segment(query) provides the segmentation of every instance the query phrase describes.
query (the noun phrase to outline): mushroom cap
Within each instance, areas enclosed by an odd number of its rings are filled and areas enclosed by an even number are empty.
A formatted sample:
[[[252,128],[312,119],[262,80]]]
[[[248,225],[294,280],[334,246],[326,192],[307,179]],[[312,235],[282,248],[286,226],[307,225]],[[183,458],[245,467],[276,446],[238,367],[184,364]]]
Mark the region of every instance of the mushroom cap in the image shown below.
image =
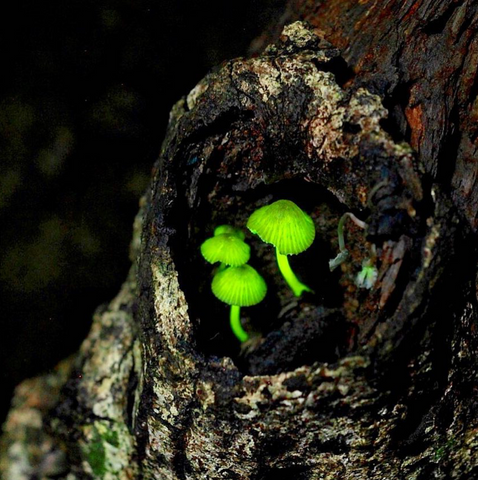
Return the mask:
[[[214,295],[220,300],[227,304],[244,307],[254,305],[262,301],[267,292],[267,286],[262,276],[250,265],[245,264],[238,267],[229,267],[217,273],[213,278],[211,287]]]
[[[274,245],[282,255],[297,254],[303,252],[313,243],[315,236],[315,227],[312,218],[299,208],[294,202],[287,200],[279,200],[271,204],[264,206],[255,211],[249,218],[247,226],[252,233],[256,234],[265,242]]]
[[[240,229],[230,225],[225,224],[219,226],[215,228],[214,232],[214,236],[227,233],[228,234],[232,234],[238,237],[242,240],[246,239],[245,238],[245,233]]]
[[[238,266],[242,265],[248,261],[250,257],[250,246],[247,244],[237,236],[233,234],[223,233],[210,238],[203,242],[200,248],[202,256],[210,263],[222,262],[227,265],[234,266]]]

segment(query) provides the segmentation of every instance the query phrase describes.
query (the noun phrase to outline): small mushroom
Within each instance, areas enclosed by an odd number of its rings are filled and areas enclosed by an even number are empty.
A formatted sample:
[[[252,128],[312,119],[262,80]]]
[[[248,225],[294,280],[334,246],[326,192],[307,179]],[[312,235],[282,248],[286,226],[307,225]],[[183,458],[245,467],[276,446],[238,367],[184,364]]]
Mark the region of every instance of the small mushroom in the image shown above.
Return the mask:
[[[377,280],[378,274],[377,268],[372,264],[372,259],[368,258],[362,261],[362,267],[361,271],[357,274],[355,283],[359,288],[372,289]]]
[[[242,307],[255,305],[263,300],[267,292],[267,286],[262,276],[250,265],[245,264],[237,267],[229,267],[217,273],[213,278],[211,286],[213,294],[221,301],[231,306],[230,313],[230,325],[233,332],[242,343],[248,340],[249,336],[242,326],[240,316],[240,308]]]
[[[245,235],[244,231],[240,229],[230,225],[225,224],[219,226],[215,228],[214,232],[214,236],[227,233],[228,234],[232,234],[238,237],[242,240],[244,241],[245,239]]]
[[[229,233],[221,233],[204,241],[200,248],[202,256],[210,263],[221,262],[221,267],[230,266],[236,267],[247,263],[250,257],[250,247],[240,237],[235,234]]]
[[[256,234],[265,242],[275,246],[278,266],[285,280],[292,290],[295,296],[300,296],[304,291],[313,292],[308,286],[300,282],[290,267],[287,255],[297,254],[303,252],[313,243],[315,236],[315,227],[312,219],[293,202],[288,200],[280,200],[260,208],[253,213],[247,222],[247,226],[252,233]]]

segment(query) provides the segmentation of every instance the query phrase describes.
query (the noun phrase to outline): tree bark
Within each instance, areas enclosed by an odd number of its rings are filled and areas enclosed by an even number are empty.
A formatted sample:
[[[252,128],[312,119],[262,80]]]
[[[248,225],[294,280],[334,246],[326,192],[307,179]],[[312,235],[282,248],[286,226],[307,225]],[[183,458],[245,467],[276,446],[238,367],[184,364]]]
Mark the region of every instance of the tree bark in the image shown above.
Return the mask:
[[[257,56],[230,61],[201,81],[190,94],[175,105],[151,185],[136,220],[132,246],[133,268],[118,297],[95,315],[93,328],[77,356],[61,365],[58,372],[19,386],[5,429],[0,467],[4,479],[50,478],[81,479],[333,479],[478,479],[476,244],[478,193],[476,189],[476,75],[478,6],[469,1],[314,1],[291,0],[286,25],[278,36],[274,27],[256,42]],[[242,312],[252,338],[242,349],[227,328],[227,309],[210,293],[211,271],[199,255],[199,246],[220,223],[244,227],[251,212],[280,197],[293,200],[312,216],[318,236],[312,248],[291,260],[295,271],[315,291],[298,299],[290,294],[276,268],[273,251],[256,237],[247,236],[253,252],[251,264],[259,269],[270,287],[265,302]],[[337,253],[337,223],[347,211],[368,223],[365,232],[351,223],[346,223],[347,261],[330,273],[327,261]],[[357,288],[356,276],[367,259],[374,262],[379,274],[372,289]]]

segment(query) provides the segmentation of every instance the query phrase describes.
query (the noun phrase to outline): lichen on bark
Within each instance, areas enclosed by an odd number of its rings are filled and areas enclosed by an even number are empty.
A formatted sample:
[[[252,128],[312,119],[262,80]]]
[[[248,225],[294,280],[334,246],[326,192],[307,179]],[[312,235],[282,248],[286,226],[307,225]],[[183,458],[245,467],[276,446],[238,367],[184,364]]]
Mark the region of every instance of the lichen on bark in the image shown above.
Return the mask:
[[[136,296],[136,259],[139,246],[141,210],[136,219],[131,249],[132,268],[118,295],[107,305],[99,307],[93,318],[92,327],[77,355],[62,362],[53,373],[23,382],[16,390],[12,409],[4,425],[0,462],[1,479],[10,480],[61,478],[72,480],[82,478],[123,479],[136,478],[138,468],[134,460],[135,448],[133,412],[141,375],[141,362],[140,347],[132,314]]]
[[[473,268],[466,269],[467,255],[473,255],[465,225],[442,189],[428,180],[409,145],[395,142],[383,127],[387,113],[380,98],[362,85],[354,87],[348,67],[337,50],[304,22],[287,25],[278,42],[256,58],[231,60],[210,75],[173,108],[151,188],[144,201],[133,243],[133,270],[118,298],[99,312],[54,408],[44,416],[50,437],[67,450],[69,466],[64,478],[237,479],[308,478],[381,479],[469,478],[476,471],[477,425],[469,419],[474,403],[464,395],[477,371],[474,355],[476,317]],[[242,226],[257,207],[277,198],[291,198],[306,207],[316,224],[319,246],[297,261],[298,270],[317,293],[295,300],[284,287],[270,250],[253,237],[249,238],[257,264],[270,284],[270,293],[263,306],[251,311],[248,326],[257,335],[242,353],[227,330],[226,312],[209,293],[210,276],[198,253],[200,244],[220,222]],[[353,211],[368,223],[367,234],[350,227],[347,240],[351,258],[339,273],[328,272],[327,263],[336,246],[336,224],[344,211]],[[376,287],[366,291],[356,288],[354,277],[373,245],[379,270]],[[2,463],[6,472],[12,459],[6,455]]]

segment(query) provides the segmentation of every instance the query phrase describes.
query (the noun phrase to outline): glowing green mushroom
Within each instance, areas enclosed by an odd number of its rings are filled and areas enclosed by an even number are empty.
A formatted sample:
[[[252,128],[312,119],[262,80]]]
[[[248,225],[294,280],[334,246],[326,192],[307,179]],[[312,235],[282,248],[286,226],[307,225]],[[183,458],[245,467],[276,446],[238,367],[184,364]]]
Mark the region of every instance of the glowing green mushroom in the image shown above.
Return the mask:
[[[251,232],[258,235],[263,241],[276,247],[276,255],[279,268],[285,280],[292,290],[295,296],[299,296],[305,291],[313,291],[307,286],[300,282],[290,267],[287,255],[297,254],[303,252],[313,243],[315,236],[315,227],[312,219],[293,202],[288,200],[279,200],[271,204],[260,208],[253,213],[247,222],[247,226]]]
[[[241,342],[248,340],[249,336],[244,330],[241,323],[240,314],[240,308],[257,304],[262,301],[267,292],[267,286],[262,276],[251,266],[246,264],[241,266],[227,268],[219,272],[214,276],[211,287],[214,295],[223,302],[231,306],[230,313],[230,323],[232,331]]]
[[[222,233],[210,238],[203,242],[200,248],[202,256],[210,263],[220,262],[225,265],[236,267],[247,263],[250,257],[250,247],[240,237],[235,234],[227,233]]]
[[[214,232],[214,236],[216,236],[222,234],[231,234],[236,236],[243,240],[245,239],[245,233],[240,229],[230,225],[225,224],[219,226],[215,228]]]

